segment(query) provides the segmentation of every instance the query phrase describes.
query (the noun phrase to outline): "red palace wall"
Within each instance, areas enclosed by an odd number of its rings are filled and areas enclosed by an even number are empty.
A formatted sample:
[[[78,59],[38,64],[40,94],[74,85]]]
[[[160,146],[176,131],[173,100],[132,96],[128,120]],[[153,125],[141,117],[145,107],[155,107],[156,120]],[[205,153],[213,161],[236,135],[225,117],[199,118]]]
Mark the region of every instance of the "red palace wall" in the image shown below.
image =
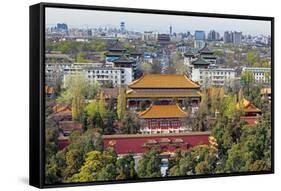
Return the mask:
[[[170,151],[172,152],[179,148],[183,149],[187,149],[194,146],[202,144],[209,144],[208,138],[210,134],[209,132],[192,132],[188,133],[166,134],[146,134],[124,135],[107,135],[103,136],[104,145],[105,147],[112,146],[112,142],[113,143],[117,154],[124,154],[132,152],[132,153],[139,154],[146,152],[148,148],[142,146],[149,141],[154,140],[158,142],[157,146],[158,145],[162,152],[166,151]],[[176,147],[173,143],[176,139],[180,139],[184,141],[180,147]],[[170,141],[170,143],[160,143],[163,138],[167,139],[167,137]]]
[[[250,125],[254,125],[257,124],[258,120],[258,117],[256,116],[244,116],[240,118],[244,120]]]
[[[253,125],[257,124],[259,117],[257,116],[241,116],[241,120],[243,120],[249,124],[249,125]],[[208,120],[209,124],[214,124],[216,122],[216,118],[214,117],[209,117]]]

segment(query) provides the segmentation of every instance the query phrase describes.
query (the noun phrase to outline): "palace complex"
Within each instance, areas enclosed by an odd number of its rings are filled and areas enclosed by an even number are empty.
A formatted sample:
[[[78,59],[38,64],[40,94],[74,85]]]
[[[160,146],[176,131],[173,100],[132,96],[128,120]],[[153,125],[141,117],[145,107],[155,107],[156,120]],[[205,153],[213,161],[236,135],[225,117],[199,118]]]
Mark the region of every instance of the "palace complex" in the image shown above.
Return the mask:
[[[166,153],[171,153],[178,149],[183,150],[201,144],[209,144],[208,140],[210,132],[192,132],[191,127],[193,114],[198,108],[201,101],[202,94],[199,85],[191,80],[186,75],[172,74],[147,74],[129,84],[126,94],[127,109],[135,112],[140,124],[140,134],[125,134],[103,135],[103,142],[105,147],[115,147],[117,154],[120,155],[131,152],[137,154],[141,154],[152,148],[157,148]],[[73,129],[83,129],[82,124],[71,122],[71,107],[68,105],[55,105],[53,108],[54,112],[53,117],[58,119],[60,132],[59,145],[61,149],[69,144],[68,136]],[[261,111],[245,98],[236,104],[236,108],[244,113],[241,118],[250,124],[256,124]],[[223,88],[209,88],[207,91],[208,96],[222,97],[226,96]],[[105,98],[113,97],[117,101],[117,89],[110,91],[105,88],[104,91]],[[214,117],[208,117],[209,123],[212,123],[217,119]],[[189,107],[188,113],[184,107]]]
[[[144,134],[170,133],[179,133],[186,132],[189,130],[186,122],[187,120],[188,114],[181,109],[178,105],[174,104],[169,104],[171,105],[152,105],[147,109],[146,110],[139,113],[138,116],[141,121],[141,132]]]
[[[192,109],[192,113],[197,110],[201,99],[200,86],[189,79],[188,79],[186,75],[172,74],[147,74],[136,80],[129,85],[129,89],[126,94],[127,104],[130,109],[136,109],[140,108],[144,105],[146,106],[145,108],[149,107],[152,103],[156,103],[162,105],[167,105],[172,103],[176,100],[180,105],[185,101],[189,102]]]

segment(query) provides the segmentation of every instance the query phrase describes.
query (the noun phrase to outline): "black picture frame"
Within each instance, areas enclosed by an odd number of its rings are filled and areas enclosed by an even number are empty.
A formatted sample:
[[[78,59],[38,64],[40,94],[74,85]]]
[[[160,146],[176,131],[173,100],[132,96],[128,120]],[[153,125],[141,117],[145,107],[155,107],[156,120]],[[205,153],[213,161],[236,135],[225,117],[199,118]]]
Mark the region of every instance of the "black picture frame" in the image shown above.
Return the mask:
[[[262,174],[270,174],[274,173],[274,93],[274,35],[274,17],[224,14],[191,12],[179,11],[163,10],[143,9],[131,8],[111,7],[87,5],[64,4],[52,3],[41,3],[31,6],[29,11],[30,15],[30,37],[29,35],[30,43],[30,100],[30,109],[29,150],[29,184],[39,188],[47,188],[90,185],[111,184],[157,181],[162,181],[183,179],[206,178],[233,176],[255,175]],[[271,113],[272,121],[271,136],[272,140],[271,159],[271,170],[266,171],[235,173],[226,173],[207,175],[197,175],[173,177],[139,179],[131,180],[105,181],[81,183],[69,183],[46,185],[44,182],[45,156],[44,152],[45,150],[45,125],[44,121],[45,115],[44,111],[45,105],[44,84],[44,80],[45,45],[45,8],[58,8],[71,9],[94,10],[141,13],[147,13],[171,15],[193,16],[202,17],[240,19],[255,20],[270,21],[271,23],[271,70],[272,80],[271,84],[272,90],[272,102]]]

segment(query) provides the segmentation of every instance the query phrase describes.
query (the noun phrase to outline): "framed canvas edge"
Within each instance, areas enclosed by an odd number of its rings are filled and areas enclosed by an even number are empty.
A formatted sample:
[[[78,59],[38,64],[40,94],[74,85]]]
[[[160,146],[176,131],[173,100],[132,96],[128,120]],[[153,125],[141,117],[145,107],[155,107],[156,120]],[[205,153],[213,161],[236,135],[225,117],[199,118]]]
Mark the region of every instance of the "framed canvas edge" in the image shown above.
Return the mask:
[[[36,187],[41,188],[72,187],[75,186],[104,185],[109,184],[132,183],[159,181],[180,180],[203,178],[210,178],[227,177],[240,176],[257,175],[274,174],[275,165],[275,152],[274,141],[275,137],[274,130],[274,99],[275,95],[274,76],[274,34],[275,36],[274,29],[275,24],[274,21],[274,17],[263,16],[241,15],[230,14],[210,13],[193,12],[169,10],[144,9],[138,8],[112,7],[106,6],[84,5],[73,4],[53,3],[41,3],[30,6],[30,13],[33,6],[39,9],[39,22],[40,28],[33,31],[39,35],[39,42],[32,40],[34,32],[30,31],[30,99],[28,100],[32,103],[35,102],[39,105],[39,120],[35,117],[33,112],[38,108],[30,103],[30,134],[29,142],[30,141],[29,177],[34,177],[34,169],[36,169],[37,176],[39,176],[39,181],[33,182],[30,178],[29,184]],[[199,175],[183,176],[179,176],[160,178],[151,178],[127,180],[102,181],[75,183],[45,184],[45,151],[45,119],[44,110],[45,106],[44,83],[44,74],[45,68],[44,64],[45,56],[45,8],[58,8],[75,9],[92,10],[111,11],[122,12],[143,13],[154,14],[177,15],[188,16],[207,17],[220,18],[239,19],[256,20],[271,21],[271,73],[272,77],[271,82],[272,91],[271,118],[271,141],[272,145],[271,154],[271,170],[266,171],[227,173],[213,174]],[[35,151],[32,147],[31,143],[34,143],[32,136],[32,132],[36,129],[31,125],[33,120],[37,121],[37,128],[40,127],[40,132],[36,134],[40,138],[35,138],[39,148]],[[39,69],[34,67],[37,62],[31,61],[34,56],[34,51],[40,57],[35,59],[40,63]],[[39,72],[39,76],[38,83],[31,81],[33,73]],[[34,164],[35,160],[33,160],[35,155],[39,155],[39,170]],[[39,43],[40,48],[35,50],[31,48],[31,45]],[[33,92],[34,84],[38,84],[40,91]],[[30,20],[30,30],[32,27],[31,17]],[[39,99],[34,96],[40,95]]]

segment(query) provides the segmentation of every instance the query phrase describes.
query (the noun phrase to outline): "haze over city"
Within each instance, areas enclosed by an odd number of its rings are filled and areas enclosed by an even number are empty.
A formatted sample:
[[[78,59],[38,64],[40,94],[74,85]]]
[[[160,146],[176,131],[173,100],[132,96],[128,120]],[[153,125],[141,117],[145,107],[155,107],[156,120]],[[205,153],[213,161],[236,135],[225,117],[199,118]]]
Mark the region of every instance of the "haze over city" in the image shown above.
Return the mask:
[[[203,30],[207,32],[211,30],[217,30],[221,35],[225,31],[241,31],[245,35],[271,35],[271,23],[268,21],[255,20],[233,19],[213,18],[203,17],[185,16],[163,15],[151,14],[118,12],[106,11],[81,10],[75,9],[50,8],[46,8],[46,21],[47,27],[55,26],[58,23],[66,23],[71,28],[96,28],[100,27],[119,28],[120,24],[122,21],[126,23],[126,29],[129,30],[141,32],[146,31],[156,31],[162,33],[169,33],[169,26],[173,26],[173,32],[184,32],[189,31],[193,33],[196,30]]]

